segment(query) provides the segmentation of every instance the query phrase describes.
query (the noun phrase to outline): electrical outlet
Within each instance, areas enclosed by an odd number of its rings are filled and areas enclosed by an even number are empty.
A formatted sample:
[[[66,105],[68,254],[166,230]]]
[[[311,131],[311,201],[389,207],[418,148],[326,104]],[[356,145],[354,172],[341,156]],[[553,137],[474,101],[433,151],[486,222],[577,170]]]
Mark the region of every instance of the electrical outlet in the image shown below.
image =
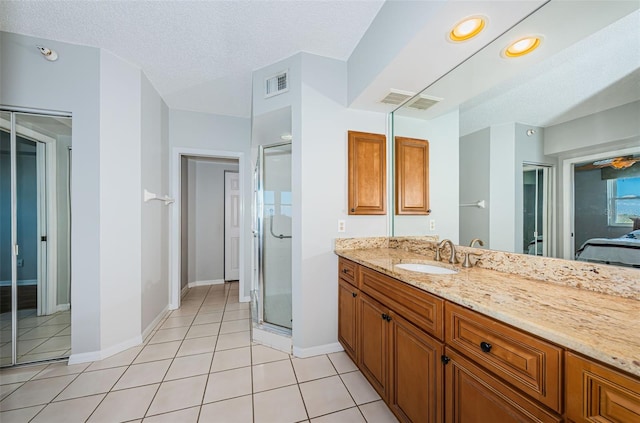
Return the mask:
[[[338,220],[338,223],[337,230],[339,233],[343,233],[346,231],[345,226],[345,220]]]
[[[431,231],[435,231],[436,229],[436,224],[435,219],[431,219],[429,222],[429,230]]]
[[[23,267],[24,263],[23,265],[23,259],[17,259],[17,267]]]

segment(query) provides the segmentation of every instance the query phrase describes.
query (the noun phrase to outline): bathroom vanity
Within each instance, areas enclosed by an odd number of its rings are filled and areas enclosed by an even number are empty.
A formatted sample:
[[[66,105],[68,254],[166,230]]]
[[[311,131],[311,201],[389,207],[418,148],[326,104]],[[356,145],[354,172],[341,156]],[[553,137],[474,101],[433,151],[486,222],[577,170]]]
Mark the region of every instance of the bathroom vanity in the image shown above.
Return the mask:
[[[345,350],[401,422],[511,422],[590,422],[640,422],[640,301],[629,296],[612,295],[478,267],[467,269],[431,260],[431,256],[379,243],[371,246],[343,249],[337,244],[339,301],[338,337]],[[455,274],[427,274],[404,270],[395,266],[402,263],[423,263],[457,270]],[[557,260],[550,265],[561,265],[562,261]]]

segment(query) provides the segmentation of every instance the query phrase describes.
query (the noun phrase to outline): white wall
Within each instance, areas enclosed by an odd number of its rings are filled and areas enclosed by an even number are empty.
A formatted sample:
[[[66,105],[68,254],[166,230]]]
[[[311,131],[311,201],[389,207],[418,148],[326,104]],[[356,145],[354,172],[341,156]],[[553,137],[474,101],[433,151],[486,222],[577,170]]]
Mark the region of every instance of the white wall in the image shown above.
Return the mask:
[[[345,62],[302,53],[301,112],[293,111],[293,194],[294,198],[293,229],[293,337],[294,353],[301,355],[319,354],[325,349],[340,348],[337,344],[337,281],[336,276],[337,258],[333,252],[333,242],[336,237],[387,236],[387,216],[348,216],[347,207],[347,131],[351,130],[386,134],[387,115],[346,109],[347,68]],[[342,234],[337,233],[337,219],[346,220],[346,232]],[[297,133],[296,122],[300,125]]]
[[[459,172],[460,191],[459,198],[460,204],[468,204],[485,200],[486,208],[472,207],[459,207],[459,245],[468,245],[473,238],[481,238],[487,248],[491,245],[490,230],[490,180],[489,176],[490,164],[490,132],[488,128],[460,137],[460,149]]]
[[[141,310],[142,314],[141,323],[142,332],[148,331],[156,318],[167,308],[169,288],[168,267],[168,250],[169,206],[159,201],[151,201],[141,205],[141,255],[142,259],[141,274]],[[141,97],[141,187],[162,196],[169,193],[169,176],[168,107],[146,77],[142,74]]]
[[[516,230],[515,225],[516,184],[515,177],[515,152],[516,146],[515,142],[514,123],[490,126],[490,196],[489,200],[490,208],[490,229],[491,249],[503,251],[515,251]]]
[[[72,202],[73,217],[72,236],[72,277],[77,283],[72,283],[72,350],[74,354],[100,350],[100,205],[99,184],[101,171],[100,166],[100,54],[98,49],[3,32],[0,32],[0,104],[69,112],[73,115],[74,164],[72,186],[73,197]],[[59,53],[60,59],[56,62],[45,61],[34,46],[39,44],[45,44]]]
[[[100,54],[100,163],[101,175],[99,187],[100,197],[100,278],[101,312],[101,349],[117,348],[126,343],[133,345],[141,334],[141,236],[142,232],[141,217],[142,190],[141,181],[141,71],[103,49]]]
[[[394,131],[396,136],[401,136],[429,140],[429,207],[431,211],[431,215],[409,216],[394,216],[394,235],[398,236],[409,235],[439,235],[441,239],[450,239],[457,244],[459,236],[459,114],[457,109],[439,117],[428,121],[404,117],[394,117]],[[432,231],[429,226],[431,220],[435,220],[436,228]]]
[[[571,152],[575,152],[584,154],[596,152],[594,148],[599,148],[598,152],[603,151],[602,146],[610,145],[611,147],[620,148],[624,146],[637,146],[640,142],[640,101],[631,103],[567,122],[547,127],[545,131],[544,150],[545,155],[566,155]]]
[[[240,252],[247,258],[244,265],[245,285],[245,292],[240,294],[241,298],[249,298],[250,291],[251,260],[247,259],[251,256],[251,210],[252,193],[251,186],[253,166],[250,159],[250,136],[251,128],[250,119],[177,110],[169,110],[169,143],[172,157],[177,149],[194,149],[235,152],[244,154],[245,161],[244,168],[239,170],[245,174],[243,189],[244,193],[243,203],[244,219],[243,224],[245,228],[244,251]],[[171,169],[170,173],[180,172],[180,169]],[[170,213],[175,213],[177,209],[173,208]],[[169,194],[175,196],[175,192]]]
[[[238,171],[238,163],[222,163],[206,160],[190,159],[186,161],[193,177],[188,179],[189,192],[188,205],[189,214],[188,229],[189,238],[188,243],[188,279],[188,283],[209,282],[224,282],[224,171]]]

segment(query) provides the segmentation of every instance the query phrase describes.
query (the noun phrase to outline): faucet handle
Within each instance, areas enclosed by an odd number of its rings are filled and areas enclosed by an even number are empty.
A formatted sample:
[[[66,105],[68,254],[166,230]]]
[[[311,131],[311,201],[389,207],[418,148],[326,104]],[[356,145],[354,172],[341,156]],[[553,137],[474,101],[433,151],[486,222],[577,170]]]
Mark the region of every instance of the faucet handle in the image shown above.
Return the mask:
[[[483,255],[469,252],[465,252],[464,255],[464,259],[462,265],[462,267],[467,268],[471,268],[475,265],[470,261],[470,256],[476,256],[477,258],[481,258],[482,256]]]
[[[440,261],[442,260],[441,253],[441,248],[437,245],[436,244],[435,250],[436,252],[434,260],[436,261]]]

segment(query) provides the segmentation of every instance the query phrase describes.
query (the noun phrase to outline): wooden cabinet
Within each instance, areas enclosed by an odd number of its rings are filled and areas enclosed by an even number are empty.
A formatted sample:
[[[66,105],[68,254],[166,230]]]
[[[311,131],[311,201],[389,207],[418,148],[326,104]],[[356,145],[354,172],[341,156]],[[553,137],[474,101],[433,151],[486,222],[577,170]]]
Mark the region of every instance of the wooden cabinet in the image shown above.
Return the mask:
[[[566,366],[566,415],[569,420],[576,423],[591,422],[603,423],[608,422],[625,423],[640,422],[640,380],[629,376],[571,353],[567,353]]]
[[[446,344],[449,345],[524,392],[557,412],[561,412],[561,389],[562,349],[558,347],[470,310],[447,302],[445,308],[445,334]]]
[[[445,370],[446,403],[445,412],[447,423],[475,423],[496,422],[505,423],[544,422],[555,423],[563,420],[559,417],[549,412],[475,364],[447,346],[445,356],[446,365]]]
[[[358,351],[357,347],[358,337],[358,328],[357,321],[359,298],[358,299],[359,291],[355,287],[343,279],[339,279],[338,306],[338,337],[346,352],[355,363],[358,359]]]
[[[442,422],[443,416],[442,368],[441,357],[443,353],[443,345],[403,318],[395,313],[391,312],[389,343],[389,394],[388,403],[393,412],[403,421],[410,422]]]
[[[365,376],[401,422],[444,422],[450,423],[523,422],[554,423],[563,421],[563,410],[566,421],[576,423],[597,422],[640,423],[640,379],[583,358],[537,337],[471,310],[449,302],[384,274],[341,258],[339,276],[339,340]]]
[[[377,134],[349,131],[348,136],[348,209],[350,215],[386,215],[386,136],[382,134]]]
[[[359,312],[359,325],[360,331],[359,358],[358,365],[363,374],[382,398],[386,400],[388,387],[387,378],[387,373],[388,357],[387,353],[388,333],[388,323],[385,318],[388,314],[387,308],[365,294],[361,293],[360,297]]]
[[[395,137],[395,192],[396,196],[395,201],[396,207],[395,211],[397,215],[426,215],[430,213],[429,204],[429,146],[428,141],[424,140],[400,137]]]

